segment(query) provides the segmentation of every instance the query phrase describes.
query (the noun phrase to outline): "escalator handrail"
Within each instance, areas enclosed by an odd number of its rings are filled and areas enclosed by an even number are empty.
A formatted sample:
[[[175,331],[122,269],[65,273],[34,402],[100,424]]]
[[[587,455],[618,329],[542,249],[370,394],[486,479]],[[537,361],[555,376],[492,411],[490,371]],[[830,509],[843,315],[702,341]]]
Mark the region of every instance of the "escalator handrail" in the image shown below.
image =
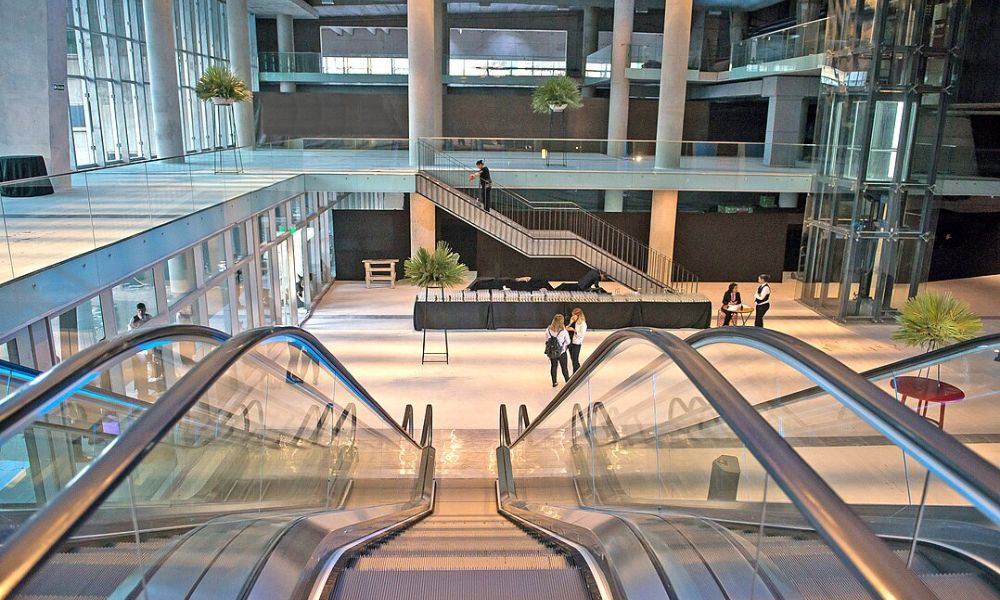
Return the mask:
[[[857,515],[763,418],[722,374],[692,347],[672,334],[648,328],[631,328],[614,332],[599,345],[584,364],[528,428],[511,446],[512,451],[578,390],[585,384],[590,376],[625,342],[636,341],[648,343],[668,357],[711,404],[781,489],[842,561],[878,599],[934,599],[934,595],[918,577],[906,567]]]
[[[738,344],[762,351],[778,359],[818,382],[824,390],[907,453],[913,456],[947,485],[958,492],[995,523],[1000,523],[1000,470],[956,439],[903,405],[871,382],[839,361],[808,344],[787,334],[761,328],[729,327],[697,332],[685,340],[693,349],[720,343]]]
[[[141,328],[116,338],[97,343],[73,355],[0,401],[0,446],[27,424],[37,419],[38,414],[52,402],[95,373],[111,361],[147,345],[158,345],[163,342],[188,340],[220,343],[230,338],[229,334],[207,327],[183,324],[151,328]]]
[[[311,334],[295,327],[269,327],[250,330],[234,336],[203,358],[172,386],[124,432],[47,504],[28,519],[0,547],[0,599],[8,598],[47,557],[114,491],[153,448],[206,392],[240,359],[264,343],[285,338],[299,343],[304,350],[336,374],[345,385],[389,426],[416,446],[416,442],[385,412],[332,354]]]

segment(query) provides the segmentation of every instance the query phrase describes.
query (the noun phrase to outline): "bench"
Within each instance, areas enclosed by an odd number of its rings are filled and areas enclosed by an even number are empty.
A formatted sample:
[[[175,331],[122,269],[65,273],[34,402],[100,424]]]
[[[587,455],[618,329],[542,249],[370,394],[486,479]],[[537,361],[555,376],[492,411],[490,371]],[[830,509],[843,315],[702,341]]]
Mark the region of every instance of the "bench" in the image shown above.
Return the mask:
[[[362,261],[365,267],[365,279],[367,288],[372,288],[372,283],[379,282],[388,282],[391,288],[395,288],[396,274],[396,265],[399,259],[367,259]]]

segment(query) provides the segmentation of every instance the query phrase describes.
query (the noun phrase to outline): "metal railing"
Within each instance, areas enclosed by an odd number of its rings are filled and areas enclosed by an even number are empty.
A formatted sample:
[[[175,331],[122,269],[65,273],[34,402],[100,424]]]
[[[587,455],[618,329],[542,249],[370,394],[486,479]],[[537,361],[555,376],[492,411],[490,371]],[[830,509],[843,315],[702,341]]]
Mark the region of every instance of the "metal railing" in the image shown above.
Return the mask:
[[[742,40],[732,45],[730,56],[730,68],[733,69],[824,53],[826,46],[826,17],[813,21],[788,27]]]
[[[568,239],[576,238],[601,250],[614,260],[626,264],[631,272],[620,282],[638,291],[655,292],[665,289],[686,293],[696,293],[699,280],[691,271],[592,213],[569,201],[532,201],[494,182],[491,191],[491,210],[527,232],[540,232],[547,237],[564,236]],[[470,178],[476,168],[436,149],[430,142],[420,142],[420,169],[472,199],[479,199],[480,189]],[[517,244],[512,235],[503,242]]]

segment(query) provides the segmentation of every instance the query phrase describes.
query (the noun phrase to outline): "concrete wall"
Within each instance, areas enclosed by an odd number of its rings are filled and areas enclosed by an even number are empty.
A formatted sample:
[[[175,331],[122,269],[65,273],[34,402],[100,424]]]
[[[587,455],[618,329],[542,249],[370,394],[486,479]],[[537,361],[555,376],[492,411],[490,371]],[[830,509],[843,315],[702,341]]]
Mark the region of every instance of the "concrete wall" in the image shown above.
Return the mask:
[[[66,89],[66,0],[0,0],[0,56],[5,57],[0,63],[0,155],[23,154],[43,155],[50,173],[65,172],[69,167],[68,97]]]
[[[408,137],[405,87],[380,93],[361,94],[337,91],[288,93],[262,92],[257,97],[260,104],[260,133],[265,140],[288,137]],[[444,99],[444,135],[451,137],[545,137],[549,135],[549,116],[532,113],[528,94],[514,96],[490,94],[484,91],[484,95],[448,94]],[[556,119],[551,136],[590,139],[602,139],[606,136],[608,103],[607,98],[587,98],[582,109],[566,112],[565,127]],[[630,104],[629,135],[631,139],[655,139],[656,101],[633,99]],[[708,102],[689,102],[685,117],[685,138],[690,139],[705,139],[708,132]]]

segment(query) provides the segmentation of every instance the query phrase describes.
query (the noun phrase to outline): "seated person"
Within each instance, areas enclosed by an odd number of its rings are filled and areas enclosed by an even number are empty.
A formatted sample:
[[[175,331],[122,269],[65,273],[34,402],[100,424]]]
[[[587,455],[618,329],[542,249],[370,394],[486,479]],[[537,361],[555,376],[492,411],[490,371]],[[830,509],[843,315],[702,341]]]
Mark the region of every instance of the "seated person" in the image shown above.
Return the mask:
[[[729,326],[735,314],[728,308],[738,308],[742,306],[742,299],[736,283],[730,283],[724,295],[722,301],[722,309],[725,316],[724,319],[723,326]]]
[[[576,283],[568,282],[561,284],[556,288],[556,291],[592,291],[602,293],[608,293],[600,287],[599,283],[608,279],[606,274],[596,269],[591,269],[579,280]]]

